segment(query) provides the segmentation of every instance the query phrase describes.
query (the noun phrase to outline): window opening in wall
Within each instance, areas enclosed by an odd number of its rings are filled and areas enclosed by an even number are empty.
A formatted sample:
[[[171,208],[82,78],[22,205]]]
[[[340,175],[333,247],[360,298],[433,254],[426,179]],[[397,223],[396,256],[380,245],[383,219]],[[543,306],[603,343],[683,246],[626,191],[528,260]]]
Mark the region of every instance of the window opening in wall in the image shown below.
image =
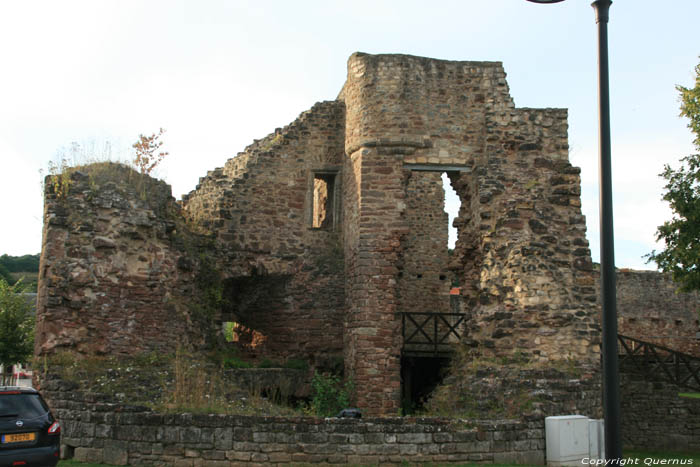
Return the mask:
[[[335,178],[336,174],[324,173],[317,173],[314,175],[313,192],[313,202],[312,227],[320,229],[329,229],[333,227],[334,219],[333,220],[334,208]]]
[[[233,321],[224,321],[222,324],[222,331],[226,342],[239,344],[254,349],[265,342],[266,338],[263,334],[255,330],[245,326],[240,323]]]
[[[452,188],[450,180],[446,172],[443,172],[441,176],[445,193],[445,198],[444,209],[448,216],[448,249],[454,249],[458,235],[457,228],[453,226],[454,219],[458,216],[461,205],[461,201],[456,191]]]

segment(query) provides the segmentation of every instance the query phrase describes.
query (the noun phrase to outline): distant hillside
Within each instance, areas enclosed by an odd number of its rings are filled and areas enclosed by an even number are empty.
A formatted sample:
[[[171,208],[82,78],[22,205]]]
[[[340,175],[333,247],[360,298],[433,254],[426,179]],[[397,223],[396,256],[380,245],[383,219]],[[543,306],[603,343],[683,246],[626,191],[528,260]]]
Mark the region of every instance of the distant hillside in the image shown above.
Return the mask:
[[[20,278],[27,288],[29,292],[36,292],[39,268],[39,254],[34,255],[12,256],[5,254],[0,257],[0,277],[10,284],[15,284]]]

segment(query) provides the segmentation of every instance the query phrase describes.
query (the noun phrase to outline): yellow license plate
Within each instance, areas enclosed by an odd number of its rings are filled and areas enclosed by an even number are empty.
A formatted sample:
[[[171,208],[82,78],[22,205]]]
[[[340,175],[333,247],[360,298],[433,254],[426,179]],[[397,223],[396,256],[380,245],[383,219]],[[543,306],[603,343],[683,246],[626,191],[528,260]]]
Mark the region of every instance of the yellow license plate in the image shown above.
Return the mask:
[[[10,434],[2,436],[2,443],[8,443],[27,442],[34,441],[36,437],[36,433],[21,433],[19,434]]]

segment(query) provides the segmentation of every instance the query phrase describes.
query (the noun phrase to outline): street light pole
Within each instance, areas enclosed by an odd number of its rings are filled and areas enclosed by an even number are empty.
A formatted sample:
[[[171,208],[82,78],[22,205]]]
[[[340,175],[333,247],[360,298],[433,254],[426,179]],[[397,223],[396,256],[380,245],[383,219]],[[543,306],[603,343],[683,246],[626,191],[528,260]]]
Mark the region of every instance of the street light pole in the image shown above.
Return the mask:
[[[603,380],[604,394],[603,400],[605,424],[605,439],[606,459],[622,459],[620,428],[619,366],[617,351],[617,327],[616,282],[615,271],[611,160],[609,86],[608,48],[607,25],[611,0],[596,0],[592,4],[595,11],[598,30],[599,132],[599,165],[600,241],[602,324]]]
[[[596,0],[591,4],[595,11],[598,35],[599,127],[599,155],[600,241],[602,326],[603,396],[605,427],[605,454],[607,459],[622,459],[622,452],[620,422],[619,369],[617,349],[617,324],[616,285],[614,255],[614,240],[612,196],[609,87],[608,49],[607,25],[611,0]],[[564,0],[527,0],[534,3],[558,3]]]

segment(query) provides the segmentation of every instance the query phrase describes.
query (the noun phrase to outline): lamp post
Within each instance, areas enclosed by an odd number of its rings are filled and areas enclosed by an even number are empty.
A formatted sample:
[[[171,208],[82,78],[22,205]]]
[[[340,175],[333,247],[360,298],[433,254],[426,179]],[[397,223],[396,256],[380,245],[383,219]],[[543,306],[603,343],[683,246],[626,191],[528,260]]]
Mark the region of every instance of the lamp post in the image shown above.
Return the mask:
[[[617,351],[617,316],[615,278],[611,161],[608,54],[607,25],[611,0],[597,0],[592,3],[595,12],[598,29],[598,73],[599,95],[599,184],[601,291],[602,314],[603,398],[605,425],[605,451],[607,459],[622,459],[620,428],[619,365]],[[543,4],[558,3],[565,0],[527,0],[531,2]]]

